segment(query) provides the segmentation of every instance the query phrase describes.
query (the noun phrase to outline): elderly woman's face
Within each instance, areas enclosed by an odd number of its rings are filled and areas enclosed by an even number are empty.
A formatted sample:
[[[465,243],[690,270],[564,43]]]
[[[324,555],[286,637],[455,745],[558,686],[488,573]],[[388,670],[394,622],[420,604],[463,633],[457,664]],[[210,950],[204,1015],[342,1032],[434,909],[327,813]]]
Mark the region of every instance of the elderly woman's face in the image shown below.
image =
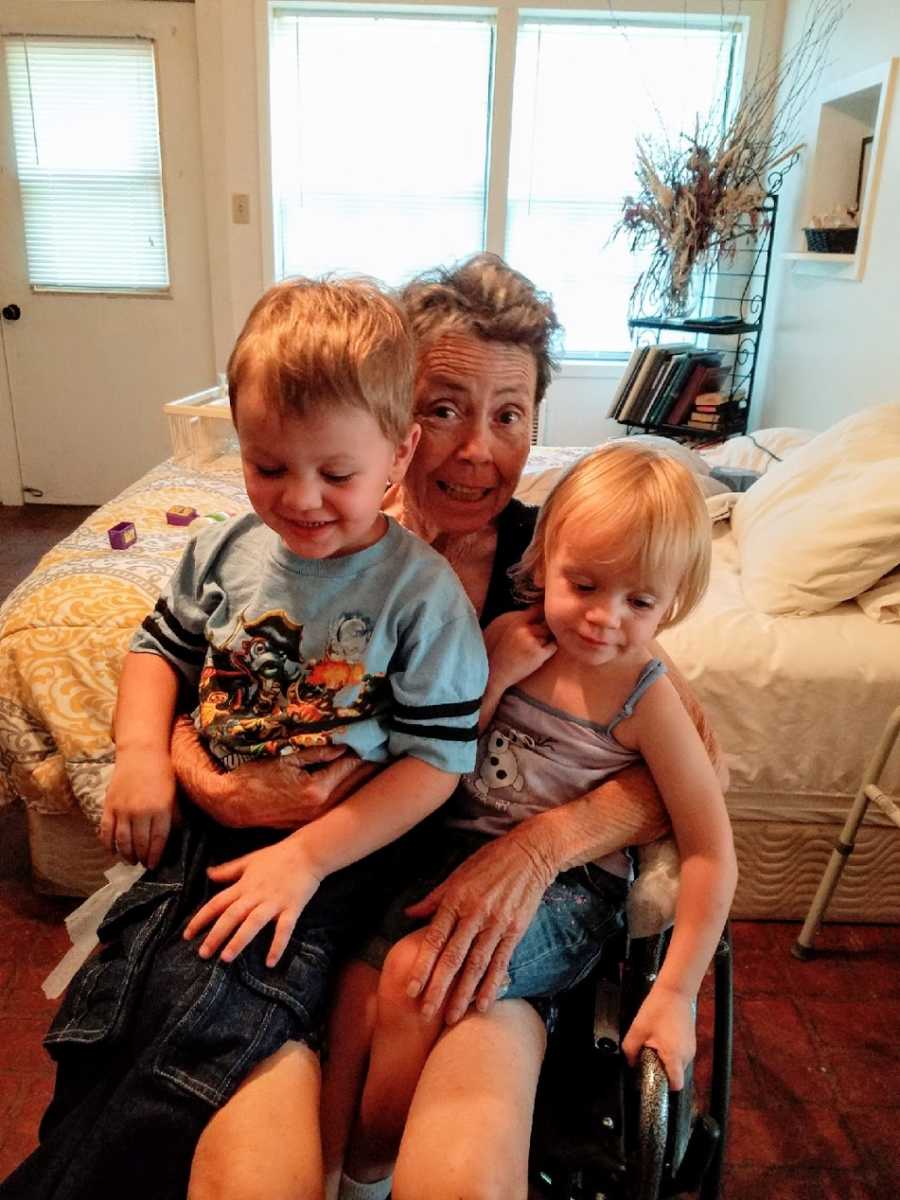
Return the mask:
[[[427,348],[419,360],[416,383],[416,417],[423,429],[420,443],[406,478],[406,485],[429,524],[446,533],[468,533],[478,531],[497,516],[512,497],[529,452],[537,375],[536,362],[530,351],[517,345],[485,341],[471,335],[448,334]]]

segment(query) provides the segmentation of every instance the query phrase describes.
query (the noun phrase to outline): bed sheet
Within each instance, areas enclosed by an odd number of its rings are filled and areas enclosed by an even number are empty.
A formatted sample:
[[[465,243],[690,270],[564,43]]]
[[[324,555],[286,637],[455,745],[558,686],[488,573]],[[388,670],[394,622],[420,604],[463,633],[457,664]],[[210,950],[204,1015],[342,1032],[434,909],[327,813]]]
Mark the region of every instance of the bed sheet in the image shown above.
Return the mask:
[[[772,616],[750,609],[742,594],[737,546],[727,521],[717,524],[710,587],[700,605],[687,620],[660,635],[660,642],[692,684],[711,718],[732,774],[728,802],[732,818],[817,823],[842,821],[865,764],[892,709],[900,702],[900,624],[881,624],[868,618],[853,601],[824,613],[806,617]],[[866,821],[888,823],[874,812]]]

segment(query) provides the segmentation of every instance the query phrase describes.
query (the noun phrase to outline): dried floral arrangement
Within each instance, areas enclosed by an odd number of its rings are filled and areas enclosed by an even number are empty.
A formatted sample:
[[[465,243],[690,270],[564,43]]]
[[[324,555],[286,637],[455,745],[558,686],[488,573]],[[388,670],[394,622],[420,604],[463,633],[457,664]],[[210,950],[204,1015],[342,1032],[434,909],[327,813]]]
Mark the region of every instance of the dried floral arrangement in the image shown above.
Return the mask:
[[[804,26],[795,46],[776,65],[757,75],[725,124],[719,111],[698,117],[693,133],[680,135],[673,143],[668,136],[638,138],[636,172],[640,188],[638,195],[625,197],[622,214],[613,235],[626,234],[631,252],[651,250],[650,263],[638,279],[630,298],[629,315],[652,311],[673,316],[684,315],[691,305],[691,283],[696,271],[733,259],[740,236],[764,231],[769,217],[760,209],[773,184],[796,160],[801,145],[792,144],[799,115],[822,69],[830,39],[847,6],[845,0],[810,0]]]

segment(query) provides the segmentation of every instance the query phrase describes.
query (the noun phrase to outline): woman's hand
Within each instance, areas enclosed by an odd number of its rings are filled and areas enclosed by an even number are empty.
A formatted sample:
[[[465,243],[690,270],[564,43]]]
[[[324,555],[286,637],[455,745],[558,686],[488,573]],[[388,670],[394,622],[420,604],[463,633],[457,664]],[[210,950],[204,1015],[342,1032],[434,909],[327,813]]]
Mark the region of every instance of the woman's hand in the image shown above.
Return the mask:
[[[138,862],[149,868],[156,867],[161,856],[176,812],[175,777],[171,761],[163,752],[123,749],[118,752],[114,771],[105,799],[99,837],[107,850],[118,854],[126,861],[133,864]]]
[[[209,958],[229,939],[221,954],[222,961],[230,962],[271,921],[275,921],[275,931],[265,965],[272,967],[277,964],[287,946],[297,920],[321,883],[321,874],[316,871],[306,855],[299,835],[293,835],[280,842],[231,861],[208,869],[208,875],[215,882],[232,884],[215,895],[198,911],[185,928],[183,936],[188,941],[202,930],[212,925],[198,952],[201,958]]]
[[[412,998],[423,994],[422,1011],[426,1020],[435,1014],[453,985],[445,1019],[449,1025],[461,1019],[477,993],[477,1008],[485,1012],[494,1001],[504,981],[511,956],[529,925],[555,872],[532,838],[519,837],[515,830],[481,847],[429,895],[406,911],[415,918],[433,917],[423,934],[422,947],[412,970],[407,992]]]
[[[656,1050],[663,1064],[672,1090],[677,1091],[683,1088],[686,1068],[693,1059],[696,1051],[695,1014],[691,998],[686,993],[655,984],[645,999],[622,1043],[622,1050],[632,1068],[636,1065],[640,1050],[645,1045]]]
[[[270,760],[245,764],[228,773],[220,771],[205,749],[190,718],[182,715],[175,721],[171,742],[172,762],[179,784],[194,803],[221,824],[233,828],[260,827],[296,829],[326,812],[373,773],[372,764],[362,764],[356,756],[339,746],[306,749]],[[312,773],[305,769],[305,764],[327,762],[326,766]]]

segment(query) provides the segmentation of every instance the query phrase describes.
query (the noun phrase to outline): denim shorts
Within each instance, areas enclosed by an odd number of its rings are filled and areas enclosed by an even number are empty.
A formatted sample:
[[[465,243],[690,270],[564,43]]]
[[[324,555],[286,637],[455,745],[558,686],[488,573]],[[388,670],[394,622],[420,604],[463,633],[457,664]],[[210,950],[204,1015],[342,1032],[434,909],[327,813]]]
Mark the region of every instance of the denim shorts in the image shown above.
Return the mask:
[[[598,963],[606,940],[624,927],[624,910],[628,881],[589,864],[562,872],[547,889],[531,923],[516,948],[507,970],[509,978],[501,993],[502,998],[546,999],[577,985]],[[483,835],[450,829],[432,837],[423,854],[423,862],[418,878],[391,903],[377,933],[365,943],[360,958],[380,970],[392,945],[424,923],[408,917],[403,910],[424,897],[490,838]]]
[[[206,876],[207,867],[286,836],[285,832],[224,830],[191,811],[182,828],[173,833],[160,867],[148,872],[117,900],[98,931],[102,950],[76,974],[44,1043],[58,1063],[74,1055],[84,1061],[122,1047],[161,1084],[192,1095],[215,1108],[223,1104],[251,1069],[290,1040],[303,1041],[318,1051],[337,964],[354,949],[380,911],[386,874],[376,854],[326,878],[301,915],[282,959],[272,969],[264,963],[274,930],[270,924],[230,963],[198,957],[199,939],[187,943],[181,935],[187,921],[217,889]]]

